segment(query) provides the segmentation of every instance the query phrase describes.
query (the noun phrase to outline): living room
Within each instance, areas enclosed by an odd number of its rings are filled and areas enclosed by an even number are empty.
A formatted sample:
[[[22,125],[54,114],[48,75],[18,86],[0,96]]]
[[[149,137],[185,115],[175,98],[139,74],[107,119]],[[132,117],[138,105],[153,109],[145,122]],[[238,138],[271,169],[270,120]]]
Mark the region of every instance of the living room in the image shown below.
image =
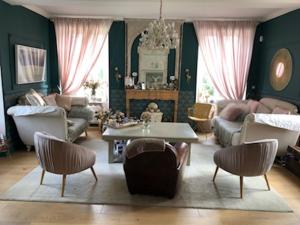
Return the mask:
[[[130,0],[98,1],[70,1],[0,0],[0,73],[1,77],[0,132],[0,224],[194,224],[300,224],[300,158],[298,138],[300,133],[298,64],[300,35],[297,26],[300,16],[300,4],[298,0],[279,1],[240,1],[234,0],[194,1],[165,0],[141,1]]]

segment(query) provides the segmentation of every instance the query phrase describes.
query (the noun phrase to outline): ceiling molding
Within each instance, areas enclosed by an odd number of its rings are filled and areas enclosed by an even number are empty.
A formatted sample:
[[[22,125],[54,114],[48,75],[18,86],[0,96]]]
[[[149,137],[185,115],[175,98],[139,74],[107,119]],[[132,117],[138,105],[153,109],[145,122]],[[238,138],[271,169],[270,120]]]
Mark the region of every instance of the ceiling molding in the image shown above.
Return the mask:
[[[255,0],[197,0],[163,0],[163,17],[166,19],[190,21],[201,20],[231,21],[234,20],[246,20],[263,22],[292,11],[300,7],[300,0]],[[10,4],[15,5],[21,5],[47,18],[61,17],[86,18],[95,18],[121,20],[125,18],[144,19],[157,19],[159,15],[159,0],[71,0],[3,0]]]
[[[291,8],[287,9],[283,9],[276,11],[275,12],[264,17],[263,18],[263,22],[270,20],[283,15],[287,13],[298,9],[299,8]]]
[[[24,7],[44,17],[49,18],[50,18],[50,14],[46,11],[38,7],[30,5],[21,5]]]

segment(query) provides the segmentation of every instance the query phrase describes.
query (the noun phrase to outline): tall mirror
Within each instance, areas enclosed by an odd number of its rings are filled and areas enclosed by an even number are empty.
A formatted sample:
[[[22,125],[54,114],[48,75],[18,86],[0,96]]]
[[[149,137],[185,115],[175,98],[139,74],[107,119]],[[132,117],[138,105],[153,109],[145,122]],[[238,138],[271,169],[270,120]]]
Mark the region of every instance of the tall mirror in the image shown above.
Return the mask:
[[[176,31],[179,35],[179,42],[176,49],[170,49],[156,50],[139,47],[139,41],[141,37],[141,33],[144,31],[152,20],[136,20],[130,19],[126,20],[127,42],[127,55],[126,60],[127,70],[127,75],[131,76],[133,72],[137,74],[136,81],[144,82],[147,89],[162,89],[164,84],[169,83],[171,76],[178,80],[179,68],[181,36],[181,27],[184,21],[166,21],[166,23],[174,22],[175,27]]]

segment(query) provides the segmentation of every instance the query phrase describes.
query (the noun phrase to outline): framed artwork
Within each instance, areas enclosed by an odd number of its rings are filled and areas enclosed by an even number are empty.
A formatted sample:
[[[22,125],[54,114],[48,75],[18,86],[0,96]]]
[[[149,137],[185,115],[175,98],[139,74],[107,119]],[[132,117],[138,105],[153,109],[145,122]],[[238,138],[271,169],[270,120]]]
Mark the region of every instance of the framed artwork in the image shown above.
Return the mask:
[[[16,77],[16,83],[18,84],[22,84],[42,82],[46,80],[46,53],[47,53],[45,49],[36,48],[27,46],[19,45],[15,45],[15,55]]]

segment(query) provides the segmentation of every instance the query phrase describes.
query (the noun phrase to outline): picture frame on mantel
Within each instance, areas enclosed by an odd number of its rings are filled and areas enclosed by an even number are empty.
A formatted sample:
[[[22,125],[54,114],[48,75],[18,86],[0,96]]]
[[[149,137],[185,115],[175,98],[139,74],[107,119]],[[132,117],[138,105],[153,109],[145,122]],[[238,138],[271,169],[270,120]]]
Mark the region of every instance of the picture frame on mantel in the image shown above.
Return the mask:
[[[15,47],[15,59],[16,79],[16,83],[19,84],[24,84],[37,83],[46,81],[46,57],[47,53],[46,49],[38,48],[22,45],[16,44]]]

